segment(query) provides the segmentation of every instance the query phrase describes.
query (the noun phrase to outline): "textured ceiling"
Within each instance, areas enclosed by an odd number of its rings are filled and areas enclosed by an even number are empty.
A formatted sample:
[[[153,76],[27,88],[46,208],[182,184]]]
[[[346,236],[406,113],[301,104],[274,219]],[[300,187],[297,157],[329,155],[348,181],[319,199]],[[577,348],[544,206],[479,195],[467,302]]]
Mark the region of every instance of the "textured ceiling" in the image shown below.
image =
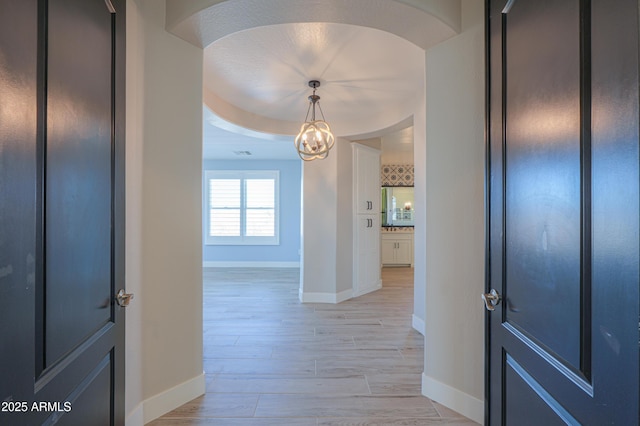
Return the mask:
[[[308,80],[317,79],[322,83],[317,92],[321,98],[320,103],[326,119],[338,136],[350,136],[382,129],[401,121],[413,113],[416,103],[422,101],[424,70],[424,52],[414,45],[396,36],[379,30],[342,24],[316,23],[274,25],[250,29],[223,38],[204,50],[204,90],[214,93],[228,103],[246,112],[271,119],[295,123],[287,133],[293,134],[304,119],[311,90],[308,86]]]
[[[185,39],[205,46],[203,67],[205,111],[204,136],[204,156],[210,158],[249,158],[233,154],[239,151],[253,152],[251,158],[297,158],[293,145],[293,137],[304,120],[312,90],[307,84],[310,79],[320,80],[321,86],[317,91],[324,116],[336,135],[354,140],[391,133],[384,129],[398,130],[398,123],[409,123],[417,105],[424,100],[424,48],[453,35],[452,30],[429,14],[409,6],[386,0],[317,1],[313,0],[275,0],[269,4],[268,14],[255,10],[266,7],[266,3],[252,0],[223,1],[187,19],[179,25]],[[323,22],[314,22],[308,10],[321,13]],[[393,141],[407,138],[391,136],[384,149],[393,149]],[[398,148],[407,151],[407,144],[398,142]],[[353,8],[361,3],[366,4],[366,8]],[[186,30],[186,24],[193,25],[193,30]]]
[[[343,24],[307,23],[303,24],[284,24],[255,28],[230,35],[212,44],[204,50],[204,90],[236,108],[256,116],[288,123],[288,137],[272,138],[268,142],[237,137],[205,127],[205,155],[214,157],[237,158],[233,151],[251,151],[253,155],[239,158],[263,158],[281,153],[286,157],[297,158],[291,138],[305,118],[312,89],[308,85],[308,80],[317,79],[322,83],[317,91],[325,118],[336,135],[357,139],[358,135],[371,133],[391,126],[411,116],[417,103],[422,101],[424,70],[424,51],[403,39],[380,30]],[[208,122],[243,134],[242,126],[230,126],[212,114]],[[261,137],[261,130],[255,121],[246,125],[258,131],[249,135]],[[244,139],[246,149],[232,149]]]

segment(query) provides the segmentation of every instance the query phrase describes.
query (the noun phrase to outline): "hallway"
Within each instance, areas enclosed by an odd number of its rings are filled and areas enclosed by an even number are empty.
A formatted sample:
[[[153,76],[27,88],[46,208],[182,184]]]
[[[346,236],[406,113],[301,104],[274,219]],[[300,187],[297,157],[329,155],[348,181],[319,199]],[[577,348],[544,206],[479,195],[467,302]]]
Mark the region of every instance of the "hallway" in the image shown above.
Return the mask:
[[[298,299],[299,269],[276,269],[204,268],[204,369],[206,373],[206,394],[152,422],[151,426],[184,425],[220,425],[229,426],[270,425],[277,426],[398,425],[472,425],[477,424],[420,395],[424,337],[411,328],[413,289],[413,270],[408,268],[385,268],[382,273],[383,289],[339,304],[301,304]]]

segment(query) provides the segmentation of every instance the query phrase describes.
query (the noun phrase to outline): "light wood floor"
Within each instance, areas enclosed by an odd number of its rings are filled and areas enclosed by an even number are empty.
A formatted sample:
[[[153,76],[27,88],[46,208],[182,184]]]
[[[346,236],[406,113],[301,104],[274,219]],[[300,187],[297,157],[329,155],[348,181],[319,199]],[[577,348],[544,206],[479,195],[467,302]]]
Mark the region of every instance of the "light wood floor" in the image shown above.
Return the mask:
[[[252,269],[206,268],[204,272],[204,369],[206,373],[206,394],[150,423],[154,426],[179,425],[269,426],[428,425],[475,425],[475,423],[421,395],[421,374],[423,370],[423,336],[411,328],[413,298],[413,270],[408,268],[383,268],[383,289],[339,304],[303,304],[298,301],[299,269]]]

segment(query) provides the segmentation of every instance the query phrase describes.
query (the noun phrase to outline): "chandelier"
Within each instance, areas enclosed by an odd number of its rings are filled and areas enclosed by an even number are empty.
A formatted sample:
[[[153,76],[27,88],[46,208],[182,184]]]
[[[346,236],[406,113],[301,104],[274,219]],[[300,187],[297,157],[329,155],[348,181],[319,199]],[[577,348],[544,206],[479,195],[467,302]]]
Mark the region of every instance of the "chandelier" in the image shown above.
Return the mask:
[[[296,137],[294,143],[300,158],[305,161],[310,161],[316,159],[323,159],[327,157],[330,149],[334,146],[335,138],[331,131],[329,124],[324,121],[324,115],[319,103],[320,96],[316,95],[316,90],[320,85],[319,80],[312,80],[307,84],[313,88],[313,94],[308,97],[310,102],[305,119],[305,123],[301,126],[300,131]],[[316,120],[316,103],[323,120]],[[307,121],[309,117],[309,111],[311,111],[311,120]]]

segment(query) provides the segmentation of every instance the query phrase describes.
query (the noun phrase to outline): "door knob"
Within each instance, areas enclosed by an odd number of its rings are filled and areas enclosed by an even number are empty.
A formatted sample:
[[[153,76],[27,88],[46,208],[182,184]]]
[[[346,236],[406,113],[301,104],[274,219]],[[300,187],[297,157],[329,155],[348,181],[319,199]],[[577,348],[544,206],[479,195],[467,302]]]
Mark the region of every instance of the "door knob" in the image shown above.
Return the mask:
[[[485,293],[481,295],[482,298],[485,304],[487,310],[492,311],[494,311],[496,306],[500,303],[501,297],[495,289],[491,289],[489,293]]]
[[[124,289],[120,289],[117,294],[116,297],[117,304],[122,307],[127,307],[129,304],[131,299],[135,296],[131,293],[125,293]]]

